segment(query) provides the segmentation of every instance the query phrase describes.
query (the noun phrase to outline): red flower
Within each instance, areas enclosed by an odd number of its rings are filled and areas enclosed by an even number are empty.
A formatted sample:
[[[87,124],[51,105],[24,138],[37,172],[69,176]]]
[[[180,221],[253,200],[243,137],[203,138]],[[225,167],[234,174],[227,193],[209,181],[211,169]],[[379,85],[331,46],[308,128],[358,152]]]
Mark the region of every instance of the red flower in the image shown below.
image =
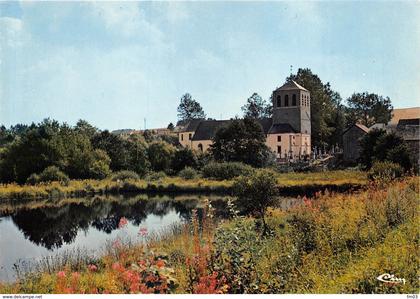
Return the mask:
[[[120,228],[120,229],[126,226],[128,223],[127,219],[124,217],[122,217],[119,222],[118,228]]]
[[[89,271],[93,272],[97,271],[97,266],[92,264],[88,265],[88,267]]]
[[[156,262],[156,266],[159,268],[161,268],[165,266],[165,262],[163,260],[159,260]]]
[[[138,235],[142,236],[143,237],[147,235],[148,234],[148,230],[147,227],[141,227],[139,230]]]
[[[61,278],[65,278],[66,276],[66,275],[65,271],[59,271],[57,274],[58,277]]]

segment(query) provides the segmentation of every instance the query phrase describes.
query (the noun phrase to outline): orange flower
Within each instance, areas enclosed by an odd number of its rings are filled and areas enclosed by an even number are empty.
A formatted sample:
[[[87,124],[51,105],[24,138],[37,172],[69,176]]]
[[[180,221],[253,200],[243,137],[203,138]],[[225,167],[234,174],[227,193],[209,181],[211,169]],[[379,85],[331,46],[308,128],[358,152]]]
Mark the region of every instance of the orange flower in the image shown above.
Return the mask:
[[[156,266],[159,268],[161,268],[165,266],[165,262],[163,260],[159,260],[156,262]]]

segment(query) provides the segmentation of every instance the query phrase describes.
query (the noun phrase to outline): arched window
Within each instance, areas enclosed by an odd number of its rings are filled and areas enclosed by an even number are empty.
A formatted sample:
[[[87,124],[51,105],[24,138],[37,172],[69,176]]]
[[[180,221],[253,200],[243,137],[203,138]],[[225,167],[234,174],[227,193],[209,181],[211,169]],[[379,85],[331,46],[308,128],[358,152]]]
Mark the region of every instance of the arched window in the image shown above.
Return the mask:
[[[289,106],[289,99],[288,95],[285,95],[285,101],[283,102],[285,102],[284,106],[287,106],[285,107]]]
[[[277,107],[281,107],[281,97],[282,96],[278,95],[276,101],[277,99]]]
[[[203,146],[200,142],[200,144],[198,144],[198,148],[202,153],[203,151]]]
[[[292,106],[296,106],[296,94],[293,94],[292,97]]]

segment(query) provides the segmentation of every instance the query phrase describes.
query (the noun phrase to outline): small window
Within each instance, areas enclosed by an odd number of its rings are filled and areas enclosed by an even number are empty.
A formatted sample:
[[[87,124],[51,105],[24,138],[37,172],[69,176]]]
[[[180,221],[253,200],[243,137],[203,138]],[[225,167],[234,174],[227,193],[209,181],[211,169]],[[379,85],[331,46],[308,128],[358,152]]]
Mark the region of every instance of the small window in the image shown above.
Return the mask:
[[[278,146],[277,148],[277,152],[281,157],[281,146]]]
[[[296,106],[296,101],[297,103],[296,98],[296,94],[293,94],[292,97],[292,106]]]
[[[190,132],[189,136],[189,140],[193,139],[192,138],[192,134]]]
[[[198,147],[199,151],[203,152],[203,146],[200,142],[200,144],[198,144]]]
[[[277,136],[277,141],[280,142],[281,142],[281,136],[279,136],[281,135]]]
[[[293,139],[295,139],[295,136],[293,136]]]
[[[181,136],[181,141],[185,140],[183,138],[183,134],[179,135]]]
[[[289,99],[288,95],[285,95],[285,102],[284,106],[287,106],[285,107],[289,106]]]
[[[281,97],[282,96],[278,95],[276,101],[277,99],[277,107],[281,107]]]

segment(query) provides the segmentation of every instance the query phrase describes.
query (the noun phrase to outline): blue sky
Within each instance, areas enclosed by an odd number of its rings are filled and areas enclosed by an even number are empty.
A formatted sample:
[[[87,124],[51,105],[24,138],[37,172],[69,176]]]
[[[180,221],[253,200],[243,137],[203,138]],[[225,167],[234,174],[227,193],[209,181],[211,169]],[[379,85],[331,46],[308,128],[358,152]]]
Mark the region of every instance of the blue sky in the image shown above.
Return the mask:
[[[147,117],[147,127],[161,127],[177,120],[176,108],[183,93],[188,92],[201,103],[208,117],[229,118],[241,114],[240,108],[254,91],[267,100],[272,91],[283,83],[291,68],[308,67],[325,82],[329,81],[334,89],[345,99],[355,92],[368,91],[391,97],[394,107],[420,106],[420,1],[392,2],[321,2],[62,2],[0,2],[0,123],[6,124],[38,122],[47,116],[73,125],[79,119],[85,119],[101,129],[143,128],[143,119]]]

